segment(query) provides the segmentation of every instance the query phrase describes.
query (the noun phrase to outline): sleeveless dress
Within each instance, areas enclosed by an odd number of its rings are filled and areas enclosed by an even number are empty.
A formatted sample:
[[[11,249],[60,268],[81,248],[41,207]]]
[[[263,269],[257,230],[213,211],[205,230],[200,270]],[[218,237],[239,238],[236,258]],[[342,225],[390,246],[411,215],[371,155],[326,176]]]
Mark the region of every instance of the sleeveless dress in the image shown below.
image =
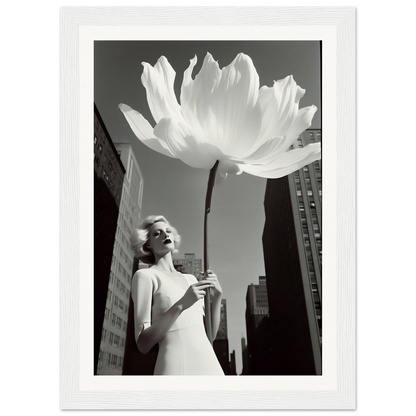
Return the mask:
[[[203,322],[204,308],[204,300],[203,298],[181,313],[164,338],[159,341],[159,351],[155,366],[154,375],[224,375],[222,368],[208,339]],[[178,275],[178,280],[154,269],[143,269],[135,273],[132,280],[132,296],[134,303],[134,317],[135,337],[136,343],[141,332],[155,321],[184,295],[188,287],[192,284],[197,283],[197,279],[192,275],[186,274]],[[179,279],[183,278],[182,283]]]

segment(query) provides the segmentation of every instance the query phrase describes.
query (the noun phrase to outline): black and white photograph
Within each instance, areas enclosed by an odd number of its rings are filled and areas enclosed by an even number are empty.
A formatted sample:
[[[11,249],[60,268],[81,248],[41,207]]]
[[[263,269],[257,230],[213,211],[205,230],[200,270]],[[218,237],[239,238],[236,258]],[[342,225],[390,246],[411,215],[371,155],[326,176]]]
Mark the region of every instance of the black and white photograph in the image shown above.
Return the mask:
[[[325,133],[322,128],[322,44],[321,40],[265,41],[96,40],[94,44],[94,104],[94,164],[94,368],[94,375],[322,376],[322,320],[324,280],[322,273],[322,259],[325,254],[322,232],[325,222],[322,212],[322,157],[325,147]]]
[[[336,40],[332,26],[303,36],[286,24],[278,28],[279,37],[266,24],[266,36],[231,31],[232,35],[212,34],[207,26],[201,26],[203,35],[187,36],[190,29],[155,23],[136,25],[126,15],[127,5],[100,6],[60,7],[70,15],[88,11],[100,24],[84,24],[82,17],[73,19],[80,25],[78,46],[73,50],[59,47],[59,67],[64,65],[66,49],[75,57],[80,73],[74,76],[75,89],[60,75],[59,114],[76,114],[80,135],[67,116],[61,116],[58,127],[61,180],[57,190],[60,194],[59,234],[68,231],[68,242],[59,241],[57,296],[62,328],[65,311],[77,309],[81,314],[60,330],[57,357],[58,403],[71,396],[61,380],[66,369],[59,361],[76,350],[74,384],[94,397],[88,404],[58,407],[80,411],[163,411],[220,411],[292,412],[300,406],[313,412],[332,408],[337,404],[314,395],[313,391],[331,391],[340,371],[340,328],[334,319],[358,320],[357,303],[351,300],[359,285],[353,269],[344,262],[352,278],[343,279],[340,233],[350,231],[337,215],[344,192],[357,195],[354,182],[341,189],[340,147],[355,147],[356,136],[339,147],[340,123],[335,91],[343,71],[335,63]],[[230,6],[197,7],[196,3],[187,10],[190,16],[206,11],[230,12]],[[62,279],[65,262],[77,270],[75,280]],[[162,4],[153,3],[146,9],[130,5],[129,9],[155,14]],[[63,210],[76,215],[74,236]],[[339,292],[344,286],[351,303],[343,307]],[[294,398],[296,390],[305,391],[304,406]],[[74,136],[80,143],[67,152],[63,150]],[[354,363],[358,373],[358,352],[343,361]],[[198,402],[197,394],[205,389],[211,397]],[[164,12],[184,10],[179,4],[163,8]],[[69,261],[62,254],[65,246],[72,248]],[[64,202],[69,194],[80,195],[66,206]],[[350,396],[358,400],[358,385]],[[175,26],[171,13],[165,19]],[[65,176],[63,168],[76,174]],[[74,100],[72,107],[65,100]]]

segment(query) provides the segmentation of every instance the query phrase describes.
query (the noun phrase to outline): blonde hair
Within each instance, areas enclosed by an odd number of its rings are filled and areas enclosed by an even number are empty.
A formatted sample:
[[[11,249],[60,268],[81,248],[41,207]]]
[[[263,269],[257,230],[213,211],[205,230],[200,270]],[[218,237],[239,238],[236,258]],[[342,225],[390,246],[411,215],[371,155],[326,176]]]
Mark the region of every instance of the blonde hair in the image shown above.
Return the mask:
[[[147,264],[154,264],[155,260],[154,254],[150,249],[146,247],[146,244],[149,239],[149,231],[152,225],[158,222],[164,222],[171,227],[174,244],[174,249],[172,253],[174,254],[178,252],[178,248],[180,244],[181,238],[177,231],[167,220],[164,216],[160,215],[150,215],[145,218],[138,227],[133,230],[130,237],[130,243],[134,253],[135,257]]]

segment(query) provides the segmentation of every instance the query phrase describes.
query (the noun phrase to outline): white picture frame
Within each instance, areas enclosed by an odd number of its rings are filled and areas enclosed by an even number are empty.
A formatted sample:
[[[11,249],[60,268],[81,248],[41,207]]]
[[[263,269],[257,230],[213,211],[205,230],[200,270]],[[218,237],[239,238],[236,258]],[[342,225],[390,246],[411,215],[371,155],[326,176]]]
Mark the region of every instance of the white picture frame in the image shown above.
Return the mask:
[[[356,148],[356,86],[355,73],[356,51],[355,47],[356,9],[351,7],[289,7],[285,8],[201,7],[142,8],[138,7],[62,7],[61,12],[61,119],[60,132],[61,238],[61,299],[61,409],[68,409],[310,409],[355,409],[356,403]],[[196,21],[201,30],[193,35],[203,38],[213,32],[205,29],[216,28],[217,37],[226,32],[231,33],[254,27],[266,33],[286,33],[287,39],[315,30],[327,39],[332,49],[330,55],[324,50],[323,78],[329,80],[324,92],[335,102],[333,108],[323,112],[323,116],[332,126],[334,138],[326,153],[333,156],[329,171],[334,173],[332,181],[326,182],[334,186],[331,219],[334,231],[333,243],[326,253],[331,253],[334,279],[328,290],[332,291],[332,300],[327,307],[331,314],[327,322],[335,328],[331,345],[331,365],[323,367],[323,377],[311,387],[310,381],[299,377],[246,377],[241,381],[227,379],[228,385],[211,385],[209,381],[182,379],[172,390],[167,383],[159,378],[158,385],[147,379],[147,388],[134,387],[134,378],[98,377],[85,375],[88,361],[92,354],[92,339],[84,336],[88,331],[88,318],[92,313],[92,303],[88,295],[92,280],[85,277],[94,271],[85,254],[90,252],[92,244],[91,231],[92,201],[87,197],[89,189],[84,187],[84,178],[89,175],[85,162],[91,155],[80,138],[92,133],[88,118],[93,116],[93,97],[91,93],[91,61],[83,59],[90,53],[93,39],[113,38],[114,33],[128,32],[132,36],[139,29],[157,28],[161,34],[166,27],[174,28],[183,36],[189,36],[189,29],[195,26]]]

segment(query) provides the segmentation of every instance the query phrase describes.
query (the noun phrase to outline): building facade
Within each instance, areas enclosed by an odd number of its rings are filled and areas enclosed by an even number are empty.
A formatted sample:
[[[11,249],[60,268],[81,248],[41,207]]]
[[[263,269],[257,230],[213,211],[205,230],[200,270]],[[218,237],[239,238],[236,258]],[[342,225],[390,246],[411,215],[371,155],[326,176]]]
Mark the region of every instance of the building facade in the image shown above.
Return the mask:
[[[267,290],[266,280],[266,276],[260,276],[258,285],[252,284],[248,286],[246,298],[246,321],[247,343],[248,365],[248,373],[251,375],[263,375],[268,374],[270,366],[268,362],[270,358],[263,349],[270,343],[267,339],[268,331],[261,330],[264,326],[264,322],[269,316],[269,310]]]
[[[227,303],[226,299],[222,299],[221,302],[220,321],[218,331],[216,337],[217,340],[222,339],[228,339],[227,317]]]
[[[215,339],[213,342],[213,347],[217,357],[225,374],[228,375],[230,374],[229,348],[228,334],[227,323],[227,304],[226,299],[221,299],[220,321],[218,331]]]
[[[241,339],[242,363],[242,370],[241,375],[249,375],[249,367],[248,350],[245,338],[243,336]]]
[[[125,169],[103,121],[96,106],[94,106],[94,366],[93,370],[96,375],[101,337],[102,324],[106,311],[107,291],[110,275],[114,242],[121,199]]]
[[[267,291],[267,285],[265,276],[259,276],[259,285],[252,284],[248,286],[246,298],[246,317],[248,313],[248,315],[253,322],[253,326],[256,328],[265,317],[269,316],[269,309]]]
[[[230,375],[237,375],[236,362],[236,354],[234,349],[230,355]]]
[[[184,274],[191,274],[195,276],[199,280],[201,279],[202,265],[202,259],[197,259],[194,253],[185,253],[183,259],[173,259],[174,268]]]
[[[105,315],[103,320],[97,373],[103,375],[121,375],[123,370],[130,302],[131,280],[133,273],[134,255],[130,245],[130,236],[133,229],[139,225],[141,218],[141,210],[143,190],[143,178],[131,145],[127,144],[114,144],[126,171],[124,178],[115,238],[113,242],[113,249],[110,276],[107,291]]]
[[[322,280],[321,276],[322,266],[322,213],[321,202],[322,194],[321,171],[321,161],[317,161],[285,177],[277,179],[268,179],[264,204],[266,217],[263,235],[263,247],[267,280],[267,287],[271,328],[274,335],[273,346],[276,356],[275,371],[277,375],[322,375],[322,355],[321,351],[322,335]],[[310,143],[321,142],[321,131],[309,129],[300,135],[293,147],[300,148]]]

